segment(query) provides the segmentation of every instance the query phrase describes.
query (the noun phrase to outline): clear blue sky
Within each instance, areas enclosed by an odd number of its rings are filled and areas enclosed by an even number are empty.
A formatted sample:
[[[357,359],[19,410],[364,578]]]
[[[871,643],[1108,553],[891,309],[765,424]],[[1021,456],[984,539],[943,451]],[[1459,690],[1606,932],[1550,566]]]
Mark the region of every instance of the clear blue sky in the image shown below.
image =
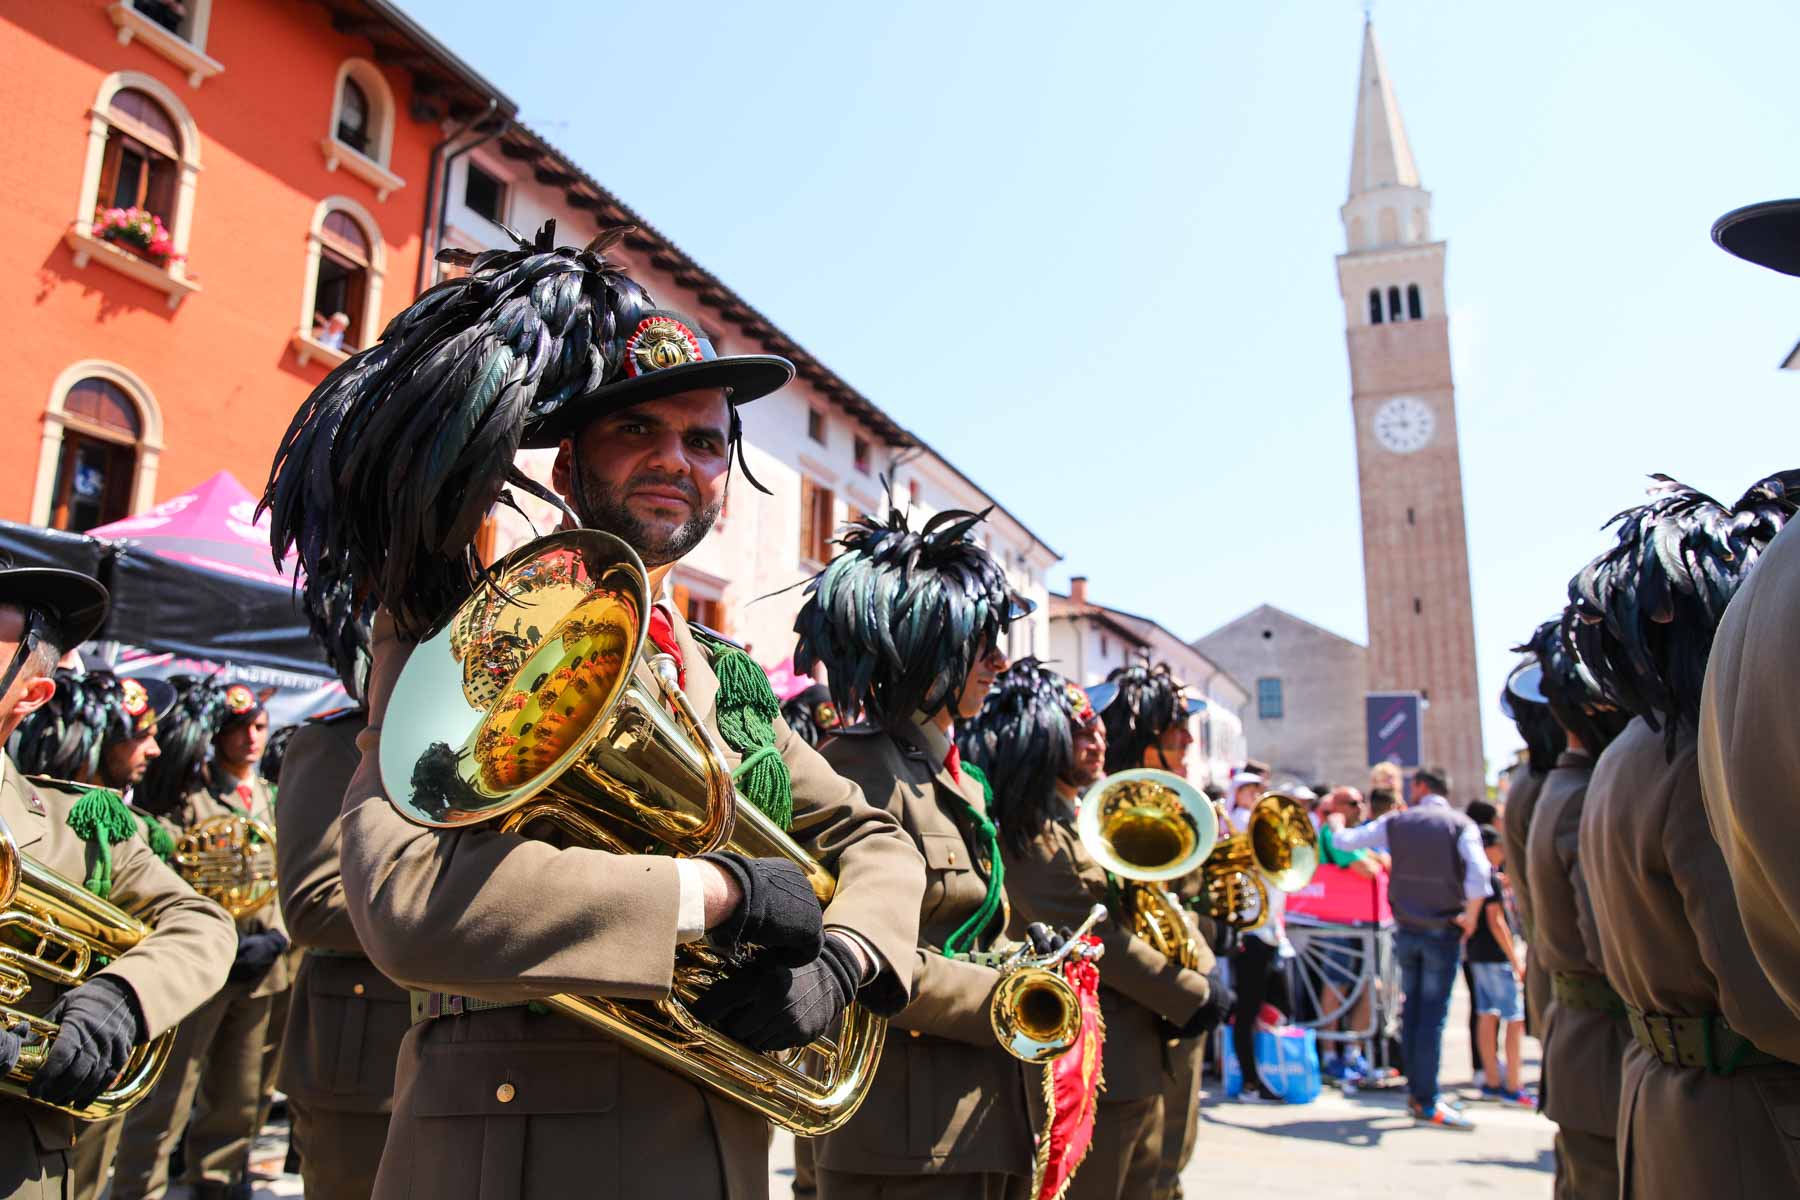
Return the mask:
[[[1085,572],[1094,597],[1195,637],[1266,600],[1360,641],[1365,627],[1347,363],[1332,257],[1339,252],[1363,14],[1355,0],[1278,5],[965,3],[632,5],[581,0],[403,0],[412,14],[519,102],[523,117],[867,395],[934,444],[1067,557],[1052,584]],[[1448,4],[1386,0],[1375,8],[1376,27],[1449,260],[1449,292],[1483,696],[1496,695],[1516,641],[1562,605],[1567,578],[1604,545],[1597,527],[1641,497],[1644,474],[1658,469],[1732,500],[1754,477],[1800,463],[1800,374],[1775,370],[1800,333],[1800,283],[1737,262],[1709,244],[1711,220],[1737,204],[1800,193],[1794,60],[1800,5],[1592,3]],[[1490,698],[1483,715],[1491,760],[1518,744]]]

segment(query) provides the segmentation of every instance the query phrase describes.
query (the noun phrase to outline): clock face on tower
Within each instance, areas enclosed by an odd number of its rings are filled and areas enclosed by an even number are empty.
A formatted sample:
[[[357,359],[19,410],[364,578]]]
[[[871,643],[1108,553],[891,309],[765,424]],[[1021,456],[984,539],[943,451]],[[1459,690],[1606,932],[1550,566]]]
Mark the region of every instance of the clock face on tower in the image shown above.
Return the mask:
[[[1403,395],[1390,398],[1373,415],[1373,429],[1378,442],[1389,451],[1400,454],[1409,454],[1424,448],[1430,441],[1434,433],[1435,419],[1432,409],[1425,401],[1415,396]]]

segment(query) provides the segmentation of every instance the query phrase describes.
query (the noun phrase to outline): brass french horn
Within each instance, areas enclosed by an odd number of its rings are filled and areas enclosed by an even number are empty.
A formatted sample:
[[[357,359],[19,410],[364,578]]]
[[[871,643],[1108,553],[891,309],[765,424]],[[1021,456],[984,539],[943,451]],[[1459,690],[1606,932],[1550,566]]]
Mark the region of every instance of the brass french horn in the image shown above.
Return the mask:
[[[150,932],[149,926],[39,864],[19,850],[10,829],[0,819],[0,1026],[27,1026],[30,1037],[13,1069],[0,1078],[0,1095],[29,1100],[28,1090],[61,1027],[17,1006],[37,983],[72,988],[86,982],[100,967],[132,949]],[[134,1046],[120,1075],[94,1101],[80,1107],[30,1100],[91,1122],[123,1114],[151,1091],[167,1062],[175,1034],[172,1029],[145,1044]]]
[[[752,857],[785,856],[805,873],[822,905],[836,889],[834,876],[736,791],[721,747],[678,685],[673,659],[644,653],[649,605],[647,572],[633,549],[610,534],[582,529],[547,535],[514,551],[490,568],[491,581],[461,606],[443,631],[415,648],[391,695],[380,743],[380,770],[390,801],[409,821],[443,830],[483,825],[568,845],[626,854],[699,854],[726,847]],[[795,1051],[767,1054],[752,1051],[695,1019],[687,1003],[716,976],[723,963],[702,945],[678,946],[673,993],[656,1003],[564,994],[548,998],[547,1005],[612,1035],[634,1051],[805,1136],[826,1133],[846,1122],[865,1096],[881,1052],[886,1023],[858,1005],[849,1007],[835,1032]]]
[[[1270,919],[1269,886],[1289,893],[1307,884],[1319,864],[1317,836],[1304,806],[1284,793],[1269,792],[1262,795],[1252,810],[1245,832],[1230,835],[1219,842],[1201,869],[1208,911],[1215,918],[1245,933],[1262,926]]]
[[[236,920],[255,912],[274,899],[276,892],[275,833],[266,824],[238,814],[219,814],[187,828],[177,837],[171,865],[195,891],[221,905]]]
[[[1201,959],[1197,942],[1176,900],[1160,884],[1183,877],[1199,867],[1211,852],[1218,837],[1218,818],[1204,795],[1185,780],[1171,772],[1142,768],[1113,774],[1091,786],[1081,798],[1076,830],[1085,848],[1103,868],[1128,882],[1122,896],[1134,934],[1186,969],[1198,969]]]

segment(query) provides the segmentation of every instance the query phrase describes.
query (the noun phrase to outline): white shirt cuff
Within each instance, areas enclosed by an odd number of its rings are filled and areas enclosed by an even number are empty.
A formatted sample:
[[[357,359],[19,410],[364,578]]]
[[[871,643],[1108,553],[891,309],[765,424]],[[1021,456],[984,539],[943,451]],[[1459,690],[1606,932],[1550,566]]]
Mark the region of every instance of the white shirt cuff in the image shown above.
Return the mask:
[[[825,933],[839,935],[859,954],[864,975],[858,980],[858,986],[866,985],[879,976],[887,967],[886,962],[869,941],[857,932],[844,927],[828,926]]]
[[[705,867],[696,859],[677,859],[676,864],[680,886],[676,938],[678,945],[701,940],[706,935],[705,907]]]

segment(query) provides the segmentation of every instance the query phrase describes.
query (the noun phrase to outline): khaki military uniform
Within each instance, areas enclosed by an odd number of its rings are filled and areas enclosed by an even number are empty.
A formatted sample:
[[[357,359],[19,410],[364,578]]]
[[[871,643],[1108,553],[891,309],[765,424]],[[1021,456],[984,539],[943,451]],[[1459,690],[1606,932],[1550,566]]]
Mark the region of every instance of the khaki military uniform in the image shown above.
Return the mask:
[[[1622,1010],[1604,1008],[1608,994],[1596,925],[1580,858],[1580,826],[1594,763],[1590,754],[1566,750],[1540,785],[1528,846],[1529,878],[1541,970],[1560,979],[1558,996],[1549,1009],[1549,1028],[1543,1033],[1545,1073],[1551,1083],[1544,1096],[1543,1112],[1558,1124],[1556,1196],[1561,1200],[1613,1200],[1618,1194],[1617,1131],[1622,1064],[1630,1033]]]
[[[1072,814],[1053,824],[1022,854],[1006,852],[1007,884],[1018,919],[1059,926],[1076,926],[1096,902],[1109,905],[1109,917],[1093,930],[1106,950],[1099,962],[1101,984],[1099,996],[1105,1031],[1103,1058],[1104,1085],[1090,1151],[1076,1173],[1067,1195],[1070,1200],[1133,1200],[1153,1194],[1164,1143],[1165,1097],[1172,1070],[1170,1047],[1186,1044],[1166,1040],[1166,1025],[1182,1026],[1191,1019],[1210,994],[1205,975],[1180,968],[1134,934],[1113,905],[1106,872],[1091,858],[1075,833]]]
[[[221,909],[198,895],[160,861],[137,836],[112,846],[112,889],[108,902],[153,926],[151,936],[98,972],[125,981],[136,995],[148,1038],[159,1037],[215,992],[224,979],[237,945],[229,919]],[[95,1133],[69,1115],[22,1099],[0,1096],[0,1198],[62,1198],[72,1193],[71,1146]],[[80,793],[35,786],[24,779],[10,759],[0,757],[0,813],[22,854],[77,884],[88,877],[95,852],[66,825],[71,806]],[[37,1014],[46,1011],[64,989],[39,984],[19,1006]]]
[[[280,893],[283,916],[295,944],[306,951],[293,986],[279,1085],[288,1098],[307,1194],[334,1198],[367,1197],[372,1193],[389,1124],[399,1046],[410,1025],[409,993],[380,974],[363,954],[348,913],[339,866],[339,819],[343,796],[361,758],[356,741],[368,722],[362,710],[350,710],[309,724],[296,731],[285,760],[277,815]]]
[[[953,776],[944,763],[951,744],[941,729],[917,723],[896,735],[868,728],[845,731],[825,746],[823,754],[834,770],[859,786],[868,802],[894,815],[924,857],[926,876],[911,1002],[895,1017],[871,1093],[848,1125],[816,1141],[818,1186],[821,1200],[924,1195],[952,1200],[1025,1195],[1029,1189],[1035,1141],[1027,1104],[1025,1067],[1000,1046],[989,1022],[990,999],[1000,977],[993,968],[950,959],[940,953],[947,940],[983,905],[992,869],[984,841],[963,812],[965,805],[985,814],[987,800],[980,784],[965,772]]]
[[[1169,1070],[1165,1079],[1162,1148],[1152,1200],[1182,1200],[1180,1176],[1192,1158],[1198,1139],[1201,1088],[1208,1037],[1185,1038],[1171,1038],[1166,1041],[1165,1058]],[[1211,945],[1217,938],[1218,926],[1214,918],[1189,911],[1184,911],[1200,955],[1199,973],[1210,971],[1215,961]],[[1170,888],[1184,903],[1196,900],[1204,891],[1204,872],[1197,870],[1170,884]]]
[[[1800,522],[1791,522],[1769,545],[1725,612],[1710,655],[1700,718],[1699,756],[1706,812],[1729,869],[1748,941],[1772,986],[1793,1012],[1800,1015],[1800,857],[1793,852],[1794,831],[1800,827],[1800,728],[1791,717],[1794,690],[1788,686],[1800,657]]]
[[[1529,877],[1529,832],[1546,775],[1529,769],[1528,764],[1513,767],[1502,822],[1502,838],[1506,856],[1506,871],[1512,886],[1527,942],[1525,992],[1528,1022],[1531,1033],[1541,1041],[1547,1037],[1546,1017],[1551,997],[1550,975],[1539,959],[1536,943],[1534,914]]]
[[[1601,756],[1595,766],[1581,820],[1579,853],[1607,978],[1626,1004],[1655,1018],[1721,1016],[1730,1029],[1713,1032],[1723,1058],[1737,1035],[1787,1063],[1741,1066],[1730,1075],[1702,1066],[1669,1066],[1634,1040],[1624,1051],[1618,1130],[1623,1200],[1739,1200],[1800,1194],[1800,1067],[1786,1065],[1800,1061],[1800,1022],[1781,1001],[1750,950],[1721,851],[1706,825],[1693,736],[1682,734],[1672,763],[1664,757],[1664,737],[1636,718]]]
[[[401,1044],[389,1137],[375,1191],[376,1197],[561,1199],[574,1193],[626,1198],[765,1196],[770,1126],[760,1115],[635,1054],[598,1030],[559,1015],[510,1007],[438,1017],[414,1025]],[[340,850],[344,895],[359,938],[377,968],[407,987],[516,1004],[564,992],[653,1001],[667,996],[672,985],[681,888],[673,858],[563,847],[485,828],[439,831],[410,824],[386,801],[376,752],[389,695],[412,647],[398,640],[384,612],[374,626],[369,726],[358,739],[362,757],[345,799]],[[891,816],[872,809],[779,719],[776,743],[793,776],[794,837],[838,876],[838,888],[825,913],[826,926],[855,931],[885,964],[862,996],[876,1008],[899,1008],[911,981],[922,875],[919,854]],[[678,613],[672,630],[686,668],[686,693],[702,720],[716,731],[717,678]]]
[[[117,1159],[114,1195],[158,1200],[167,1191],[170,1156],[186,1128],[186,1176],[189,1183],[225,1186],[245,1177],[251,1144],[264,1111],[266,1044],[274,996],[289,987],[288,959],[280,956],[259,981],[226,983],[216,995],[181,1024],[168,1067],[154,1092],[128,1114]],[[201,821],[222,815],[245,815],[246,810],[237,789],[223,797],[204,785],[186,795],[177,810],[161,819],[173,837]],[[236,921],[240,935],[285,929],[279,905],[274,899]],[[259,776],[248,782],[248,815],[273,829],[272,790]]]

